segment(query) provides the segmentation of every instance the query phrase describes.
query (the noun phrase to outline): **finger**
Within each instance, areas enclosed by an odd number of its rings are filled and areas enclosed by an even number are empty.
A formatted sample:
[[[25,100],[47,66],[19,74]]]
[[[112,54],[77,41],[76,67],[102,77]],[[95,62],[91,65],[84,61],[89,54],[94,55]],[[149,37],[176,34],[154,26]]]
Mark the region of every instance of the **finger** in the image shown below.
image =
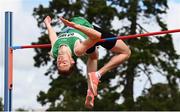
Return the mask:
[[[64,19],[62,18],[64,17],[60,17],[60,20]]]
[[[62,17],[60,17],[61,21],[62,21],[66,22],[67,20]]]

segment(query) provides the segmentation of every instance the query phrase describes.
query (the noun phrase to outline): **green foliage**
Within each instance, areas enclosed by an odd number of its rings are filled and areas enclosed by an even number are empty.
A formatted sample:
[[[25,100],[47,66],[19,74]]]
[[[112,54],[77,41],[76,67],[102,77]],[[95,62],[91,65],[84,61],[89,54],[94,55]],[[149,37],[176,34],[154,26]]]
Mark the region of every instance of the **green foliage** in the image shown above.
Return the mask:
[[[151,38],[130,39],[126,41],[132,51],[132,54],[129,60],[115,69],[107,73],[101,80],[102,81],[98,89],[99,96],[95,100],[95,105],[94,110],[179,110],[179,106],[175,104],[178,102],[179,94],[177,88],[178,82],[180,71],[177,67],[177,61],[179,57],[176,53],[173,46],[171,35],[168,34],[163,36],[158,36]],[[48,7],[40,5],[34,9],[33,16],[37,19],[38,25],[42,30],[42,34],[38,41],[34,43],[38,44],[49,43],[48,37],[45,31],[46,30],[43,24],[43,19],[49,14],[55,21],[51,24],[54,26],[59,27],[58,18],[62,16],[68,19],[74,16],[82,16],[88,19],[89,21],[98,25],[107,31],[110,31],[118,35],[127,35],[146,32],[146,30],[141,23],[145,23],[150,26],[152,22],[157,24],[157,26],[163,30],[167,30],[167,25],[162,21],[161,15],[166,13],[167,8],[168,10],[167,0],[157,0],[159,1],[151,0],[77,0],[73,1],[69,0],[51,0]],[[36,99],[43,105],[50,104],[48,110],[87,110],[84,108],[84,104],[87,86],[86,79],[82,74],[82,70],[76,68],[70,77],[65,77],[59,76],[55,79],[56,68],[55,61],[53,61],[52,65],[47,71],[45,75],[50,77],[51,81],[49,90],[47,92],[41,91]],[[143,96],[138,98],[136,103],[134,100],[134,82],[135,78],[145,73],[151,83],[151,75],[158,72],[168,80],[168,87],[164,87],[164,85],[156,86],[152,86],[148,93],[144,93]],[[50,49],[35,49],[36,53],[34,58],[36,67],[46,66],[50,60],[48,53]],[[128,24],[124,23],[120,29],[114,30],[111,23],[116,16],[120,20],[126,20]],[[107,52],[106,56],[98,63],[99,68],[109,61],[110,57],[112,56],[110,52]],[[116,85],[112,87],[110,84],[111,80],[115,78],[115,75],[119,77]],[[123,104],[119,104],[115,102],[121,97],[125,98]],[[124,88],[120,94],[116,90],[121,86]],[[167,91],[172,98],[166,99],[167,95],[163,91]],[[86,63],[87,58],[84,57],[80,59]],[[160,96],[154,97],[158,94],[162,94],[163,97]],[[163,90],[159,91],[159,88]],[[169,107],[170,104],[173,107]]]
[[[143,96],[140,96],[137,100],[135,106],[136,110],[144,110],[149,111],[156,110],[160,110],[164,111],[171,110],[175,111],[180,110],[180,103],[178,103],[180,100],[180,91],[177,90],[174,97],[172,96],[171,91],[172,93],[172,91],[168,84],[159,84],[161,83],[154,85],[149,89],[145,92],[144,91]],[[174,98],[175,96],[177,98],[175,100]],[[177,104],[176,102],[177,100]]]
[[[29,111],[27,110],[22,108],[18,108],[18,109],[15,110],[17,111]],[[33,110],[32,109],[32,111],[33,111]]]
[[[0,111],[3,111],[3,107],[2,98],[0,98]]]
[[[54,79],[52,77],[52,81],[50,84],[51,88],[49,89],[47,93],[46,93],[42,91],[39,94],[37,100],[43,105],[50,103],[50,106],[48,110],[54,110],[52,111],[59,110],[85,110],[84,105],[85,98],[87,86],[86,81],[82,75],[76,73],[79,71],[75,70],[70,77],[66,77],[60,76]]]

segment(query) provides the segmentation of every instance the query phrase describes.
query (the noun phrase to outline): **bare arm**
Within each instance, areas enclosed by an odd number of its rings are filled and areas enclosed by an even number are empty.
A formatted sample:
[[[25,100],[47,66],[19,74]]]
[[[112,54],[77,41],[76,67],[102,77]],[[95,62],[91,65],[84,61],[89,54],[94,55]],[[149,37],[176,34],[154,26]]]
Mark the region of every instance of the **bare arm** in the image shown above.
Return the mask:
[[[52,29],[51,23],[51,19],[48,15],[44,20],[44,22],[47,28],[50,41],[52,46],[53,46],[55,42],[57,39],[57,35],[53,28]]]
[[[76,45],[75,50],[76,55],[80,56],[84,54],[86,51],[87,50],[95,45],[101,38],[101,33],[91,28],[86,27],[75,23],[73,22],[71,22],[61,17],[60,18],[60,19],[65,25],[76,29],[79,30],[87,35],[89,38],[82,42],[78,42]]]
[[[96,42],[100,40],[101,38],[101,33],[91,28],[86,27],[75,23],[73,22],[71,22],[61,17],[60,18],[60,19],[65,25],[76,29],[79,30],[84,33],[92,40],[96,41]]]

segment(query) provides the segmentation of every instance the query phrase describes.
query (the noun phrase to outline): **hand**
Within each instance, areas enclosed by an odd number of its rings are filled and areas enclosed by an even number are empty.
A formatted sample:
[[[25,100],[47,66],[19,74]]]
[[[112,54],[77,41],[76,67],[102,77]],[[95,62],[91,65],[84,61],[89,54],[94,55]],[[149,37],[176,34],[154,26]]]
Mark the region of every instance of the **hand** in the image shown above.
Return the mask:
[[[50,16],[47,16],[44,20],[45,25],[46,24],[50,24],[52,20],[51,20]]]
[[[70,27],[75,28],[76,24],[73,22],[71,22],[67,20],[62,17],[60,17],[60,19],[65,25]]]

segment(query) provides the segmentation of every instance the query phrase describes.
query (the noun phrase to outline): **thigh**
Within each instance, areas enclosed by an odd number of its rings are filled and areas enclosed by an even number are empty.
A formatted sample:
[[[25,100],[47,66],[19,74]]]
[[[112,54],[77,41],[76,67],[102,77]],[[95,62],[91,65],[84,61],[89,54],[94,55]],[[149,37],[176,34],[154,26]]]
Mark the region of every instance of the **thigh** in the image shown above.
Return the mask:
[[[117,53],[129,53],[130,51],[129,47],[121,40],[119,40],[121,39],[117,40],[115,45],[111,50],[112,52]]]

